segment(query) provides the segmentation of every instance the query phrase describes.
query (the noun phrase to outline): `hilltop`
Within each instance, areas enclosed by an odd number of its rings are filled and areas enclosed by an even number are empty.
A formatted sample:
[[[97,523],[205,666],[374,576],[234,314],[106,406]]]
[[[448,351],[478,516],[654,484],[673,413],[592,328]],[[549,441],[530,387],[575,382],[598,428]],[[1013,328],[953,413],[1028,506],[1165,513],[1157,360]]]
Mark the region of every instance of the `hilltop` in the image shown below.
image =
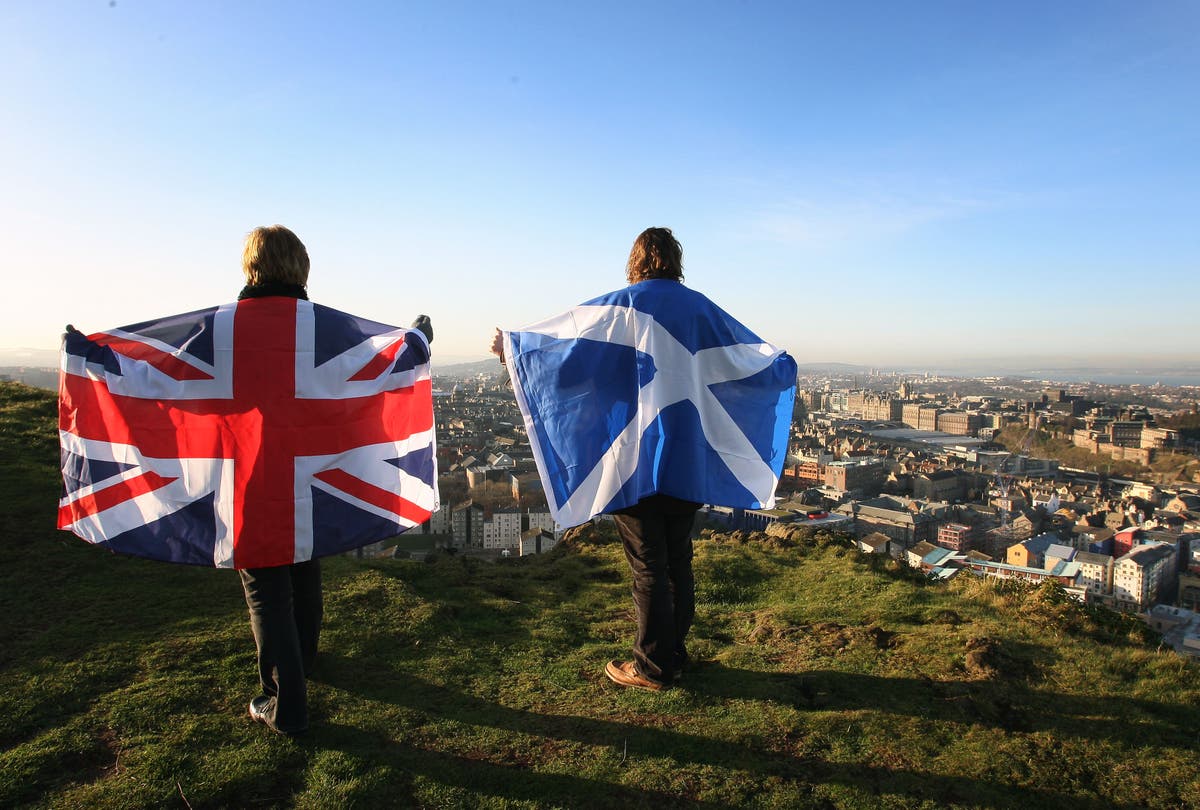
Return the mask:
[[[1137,620],[1075,606],[1054,590],[1002,587],[965,577],[939,585],[852,550],[844,538],[825,534],[705,536],[695,548],[700,602],[691,653],[699,660],[678,689],[658,695],[617,690],[600,673],[605,660],[626,655],[632,627],[627,575],[619,547],[605,528],[579,530],[551,554],[490,564],[447,555],[425,561],[331,559],[326,568],[326,631],[312,690],[313,728],[296,740],[271,735],[245,718],[246,703],[255,693],[253,648],[238,580],[232,572],[173,566],[111,555],[52,528],[58,491],[53,394],[5,382],[0,394],[0,806],[105,807],[729,807],[978,807],[1169,808],[1198,806],[1197,745],[1200,693],[1196,670],[1154,641]]]

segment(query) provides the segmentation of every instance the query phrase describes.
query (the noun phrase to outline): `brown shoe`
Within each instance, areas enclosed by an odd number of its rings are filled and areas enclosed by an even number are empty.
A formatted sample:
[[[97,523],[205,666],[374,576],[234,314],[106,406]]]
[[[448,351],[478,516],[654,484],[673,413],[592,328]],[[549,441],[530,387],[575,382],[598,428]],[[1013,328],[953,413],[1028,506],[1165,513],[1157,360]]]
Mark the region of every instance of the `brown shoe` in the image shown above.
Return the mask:
[[[646,678],[637,673],[634,661],[619,662],[613,659],[606,664],[605,673],[610,680],[621,686],[656,692],[671,688],[670,684],[663,684]]]

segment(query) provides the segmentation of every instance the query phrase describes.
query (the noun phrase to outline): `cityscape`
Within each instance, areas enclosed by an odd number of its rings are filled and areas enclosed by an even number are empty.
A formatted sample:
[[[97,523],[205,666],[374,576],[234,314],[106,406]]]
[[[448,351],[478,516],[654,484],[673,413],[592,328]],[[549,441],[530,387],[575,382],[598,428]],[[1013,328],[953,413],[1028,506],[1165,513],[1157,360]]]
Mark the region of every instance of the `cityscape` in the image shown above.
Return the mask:
[[[778,532],[805,528],[849,533],[863,554],[883,554],[943,581],[964,574],[1031,582],[1054,581],[1078,601],[1140,615],[1180,653],[1200,658],[1200,446],[1195,429],[1200,388],[1080,383],[998,377],[968,378],[876,372],[841,375],[801,369],[787,460],[773,509],[703,508],[698,528],[722,532]],[[441,509],[422,527],[358,553],[422,558],[434,550],[494,559],[549,552],[564,534],[551,517],[507,375],[495,361],[449,366],[434,374]]]
[[[1056,583],[1078,601],[1141,615],[1180,653],[1200,657],[1200,386],[1070,383],[1001,376],[975,377],[801,368],[788,453],[773,509],[738,509],[708,505],[700,513],[701,530],[770,532],[799,527],[847,532],[864,554],[883,554],[943,581],[967,572],[986,577]],[[564,535],[551,516],[506,371],[492,360],[448,366],[435,373],[435,408],[441,509],[419,528],[355,552],[361,556],[399,556],[419,559],[436,550],[494,559],[548,552]],[[53,390],[58,370],[44,367],[0,368],[0,378]]]

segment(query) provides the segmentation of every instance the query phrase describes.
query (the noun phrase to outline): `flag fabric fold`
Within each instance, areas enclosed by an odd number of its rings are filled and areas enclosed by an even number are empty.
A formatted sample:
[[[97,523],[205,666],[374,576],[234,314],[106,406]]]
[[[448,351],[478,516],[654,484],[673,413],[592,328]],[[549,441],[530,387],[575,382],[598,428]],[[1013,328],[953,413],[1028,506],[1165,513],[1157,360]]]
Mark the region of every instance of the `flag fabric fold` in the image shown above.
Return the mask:
[[[438,507],[429,349],[422,333],[361,319],[308,301],[266,296],[88,335],[67,333],[61,354],[59,424],[64,487],[57,526],[112,551],[173,562],[240,569],[284,565],[350,550],[399,533],[426,520]]]
[[[770,507],[785,459],[796,385],[796,364],[786,352],[768,344],[701,294],[676,281],[651,279],[602,296],[544,321],[502,335],[515,391],[551,511],[560,525],[575,526],[598,514],[630,506],[651,495],[664,494],[695,502],[746,508]]]

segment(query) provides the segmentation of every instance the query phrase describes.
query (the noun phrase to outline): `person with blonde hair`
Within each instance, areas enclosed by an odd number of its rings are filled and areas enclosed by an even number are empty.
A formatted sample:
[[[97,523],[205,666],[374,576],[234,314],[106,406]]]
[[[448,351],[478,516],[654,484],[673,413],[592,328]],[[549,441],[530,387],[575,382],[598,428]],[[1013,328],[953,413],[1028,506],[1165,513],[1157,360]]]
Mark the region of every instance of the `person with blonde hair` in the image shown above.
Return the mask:
[[[86,335],[68,325],[63,338],[59,397],[63,479],[58,526],[113,552],[180,564],[207,565],[239,571],[256,648],[261,693],[249,701],[249,718],[279,733],[298,734],[308,729],[307,678],[316,663],[323,614],[320,557],[353,550],[420,525],[438,506],[435,465],[423,461],[435,457],[429,318],[423,315],[407,330],[308,302],[309,254],[300,239],[285,226],[256,227],[245,239],[241,261],[245,282],[236,302]],[[402,468],[409,455],[419,463],[415,469]]]
[[[287,565],[239,570],[257,649],[257,661],[262,694],[249,701],[249,717],[279,732],[292,735],[307,731],[308,719],[306,681],[316,662],[323,611],[320,562],[315,558]],[[243,253],[243,271],[247,282],[237,300],[275,296],[306,299],[310,262],[306,247],[292,231],[281,225],[255,228],[247,236]],[[421,315],[413,325],[431,342],[433,334],[428,316]]]
[[[307,679],[315,663],[323,614],[323,599],[319,558],[289,565],[239,570],[257,650],[258,671],[262,694],[249,701],[250,717],[283,734],[298,734],[308,730]],[[310,262],[306,247],[292,231],[280,225],[252,229],[245,239],[242,267],[246,282],[237,300],[277,296],[306,299]]]

